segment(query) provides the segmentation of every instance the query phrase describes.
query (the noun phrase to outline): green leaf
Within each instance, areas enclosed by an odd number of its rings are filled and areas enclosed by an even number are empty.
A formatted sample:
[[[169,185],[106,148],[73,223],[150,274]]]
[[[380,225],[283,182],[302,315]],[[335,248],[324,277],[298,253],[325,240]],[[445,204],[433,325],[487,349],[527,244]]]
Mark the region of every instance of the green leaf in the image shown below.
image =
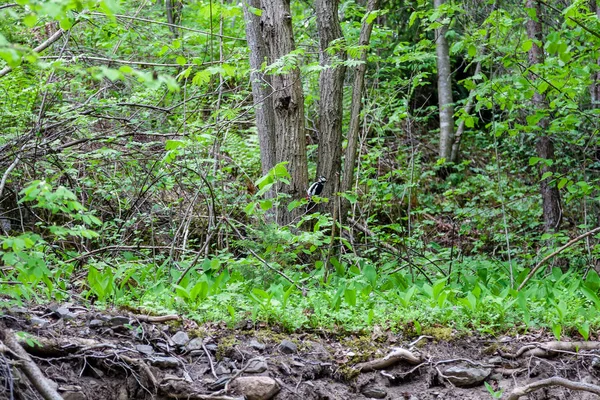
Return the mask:
[[[547,179],[553,176],[553,172],[551,171],[547,171],[549,172],[545,172],[540,179],[542,181]]]
[[[185,57],[181,56],[178,56],[176,59],[176,63],[182,66],[186,64],[187,61]]]
[[[37,22],[38,18],[35,14],[29,14],[23,18],[23,22],[27,27],[31,28],[35,26]]]
[[[265,200],[261,200],[259,203],[262,210],[266,211],[272,208],[273,204],[273,201],[269,199]]]

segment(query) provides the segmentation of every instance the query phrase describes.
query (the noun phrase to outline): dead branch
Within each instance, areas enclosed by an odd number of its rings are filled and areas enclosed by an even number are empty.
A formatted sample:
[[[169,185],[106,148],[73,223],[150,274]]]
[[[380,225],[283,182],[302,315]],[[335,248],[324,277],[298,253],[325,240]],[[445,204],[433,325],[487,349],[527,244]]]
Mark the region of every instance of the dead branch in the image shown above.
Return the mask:
[[[49,380],[44,375],[36,364],[32,360],[28,354],[19,343],[18,339],[10,329],[6,328],[0,332],[0,338],[4,344],[10,351],[18,356],[18,360],[20,361],[17,366],[27,377],[33,386],[45,400],[62,400],[62,397],[58,393],[51,385]]]
[[[571,240],[561,247],[547,256],[542,259],[530,272],[520,285],[519,284],[518,290],[521,290],[526,284],[545,263],[552,258],[577,242],[587,237],[596,233],[600,232],[600,226]]]
[[[373,360],[357,364],[353,367],[361,372],[367,372],[384,369],[393,365],[401,361],[406,361],[411,364],[415,365],[420,363],[424,360],[420,357],[411,352],[405,349],[397,348],[383,358]]]
[[[517,400],[522,396],[524,396],[539,389],[551,386],[561,386],[572,390],[585,391],[600,395],[600,386],[586,383],[575,382],[564,378],[556,377],[540,380],[521,387],[516,387],[511,393],[508,398],[508,400]]]

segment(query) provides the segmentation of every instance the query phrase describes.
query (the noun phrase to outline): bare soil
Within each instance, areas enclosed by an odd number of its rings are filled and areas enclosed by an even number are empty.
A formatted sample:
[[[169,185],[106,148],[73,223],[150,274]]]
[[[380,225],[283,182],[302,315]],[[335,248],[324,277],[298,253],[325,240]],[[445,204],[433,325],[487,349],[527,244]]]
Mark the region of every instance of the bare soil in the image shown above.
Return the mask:
[[[503,391],[503,399],[517,386],[553,376],[594,384],[600,382],[600,357],[595,349],[585,353],[557,352],[550,358],[533,355],[511,358],[506,356],[527,344],[548,342],[552,339],[543,334],[518,337],[486,338],[476,336],[456,338],[451,332],[449,341],[434,337],[409,338],[376,328],[366,335],[319,332],[287,333],[277,329],[248,322],[234,328],[221,324],[199,324],[173,316],[163,320],[124,310],[100,311],[72,305],[13,309],[0,310],[0,334],[9,330],[16,333],[22,346],[64,399],[74,400],[113,399],[221,398],[242,399],[243,393],[236,392],[232,377],[271,377],[281,389],[272,398],[277,400],[300,399],[331,400],[380,398],[404,400],[455,399],[493,399],[484,382],[497,391]],[[0,399],[38,399],[42,398],[17,367],[9,352],[0,350]],[[489,372],[488,376],[469,387],[458,387],[446,378],[450,367],[473,368]],[[536,391],[522,398],[537,399],[600,399],[591,393],[572,391],[562,387],[552,387]],[[382,359],[397,348],[406,349],[420,361],[412,362],[400,359],[390,366],[368,372],[359,369],[366,361]]]

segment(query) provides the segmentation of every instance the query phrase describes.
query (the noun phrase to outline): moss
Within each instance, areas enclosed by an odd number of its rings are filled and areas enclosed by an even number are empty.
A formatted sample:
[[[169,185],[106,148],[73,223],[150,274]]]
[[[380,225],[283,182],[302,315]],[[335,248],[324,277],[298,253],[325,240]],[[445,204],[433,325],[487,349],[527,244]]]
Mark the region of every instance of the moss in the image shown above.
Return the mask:
[[[428,327],[423,329],[422,334],[424,335],[431,336],[437,341],[444,341],[449,342],[455,339],[454,332],[452,328],[448,327]]]
[[[216,359],[220,361],[221,360],[232,352],[236,345],[240,343],[238,339],[233,335],[228,335],[220,338],[217,346],[216,355]]]

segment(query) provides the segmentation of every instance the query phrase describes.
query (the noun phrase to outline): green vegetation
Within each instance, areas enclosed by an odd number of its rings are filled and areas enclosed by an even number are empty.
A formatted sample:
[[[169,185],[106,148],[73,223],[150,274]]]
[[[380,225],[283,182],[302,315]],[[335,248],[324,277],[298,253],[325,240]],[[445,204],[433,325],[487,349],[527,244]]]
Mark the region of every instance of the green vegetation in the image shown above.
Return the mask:
[[[261,173],[261,146],[256,134],[243,10],[238,3],[187,1],[168,26],[163,5],[145,1],[20,0],[0,12],[0,70],[0,121],[0,297],[4,303],[82,301],[104,307],[119,305],[158,312],[179,312],[200,321],[267,322],[288,329],[367,331],[377,325],[410,335],[430,334],[446,341],[454,330],[496,334],[546,328],[558,338],[566,335],[587,338],[600,326],[600,278],[596,270],[600,252],[600,235],[589,235],[545,262],[530,280],[526,277],[542,259],[577,236],[598,226],[600,197],[598,116],[600,23],[589,1],[572,1],[558,9],[552,0],[544,10],[543,41],[529,40],[524,26],[536,13],[515,0],[497,8],[490,2],[449,2],[436,10],[424,0],[386,2],[377,16],[368,52],[359,152],[353,190],[339,195],[349,201],[348,219],[326,211],[303,213],[288,225],[277,225],[276,213],[307,209],[308,200],[276,191],[293,178],[285,163],[279,163],[267,174]],[[272,76],[300,67],[305,98],[309,177],[317,173],[317,136],[312,130],[319,117],[319,59],[316,21],[308,4],[295,2],[292,9],[297,50],[263,69]],[[435,29],[447,23],[452,65],[456,125],[464,123],[460,157],[454,164],[438,155]],[[360,55],[358,37],[365,11],[361,1],[340,4],[345,42],[336,44],[351,57]],[[554,230],[546,227],[539,183],[544,182],[560,191],[562,220]],[[542,136],[554,138],[554,159],[538,156],[535,142]],[[543,64],[528,65],[528,53],[535,44],[544,50]],[[68,31],[46,49],[32,51],[61,28]],[[536,108],[531,100],[540,93],[546,97],[546,107]],[[336,204],[333,197],[313,200],[321,205]],[[350,70],[361,63],[352,58],[342,62]],[[351,86],[345,85],[345,109],[349,108]],[[350,118],[344,114],[344,133]]]

